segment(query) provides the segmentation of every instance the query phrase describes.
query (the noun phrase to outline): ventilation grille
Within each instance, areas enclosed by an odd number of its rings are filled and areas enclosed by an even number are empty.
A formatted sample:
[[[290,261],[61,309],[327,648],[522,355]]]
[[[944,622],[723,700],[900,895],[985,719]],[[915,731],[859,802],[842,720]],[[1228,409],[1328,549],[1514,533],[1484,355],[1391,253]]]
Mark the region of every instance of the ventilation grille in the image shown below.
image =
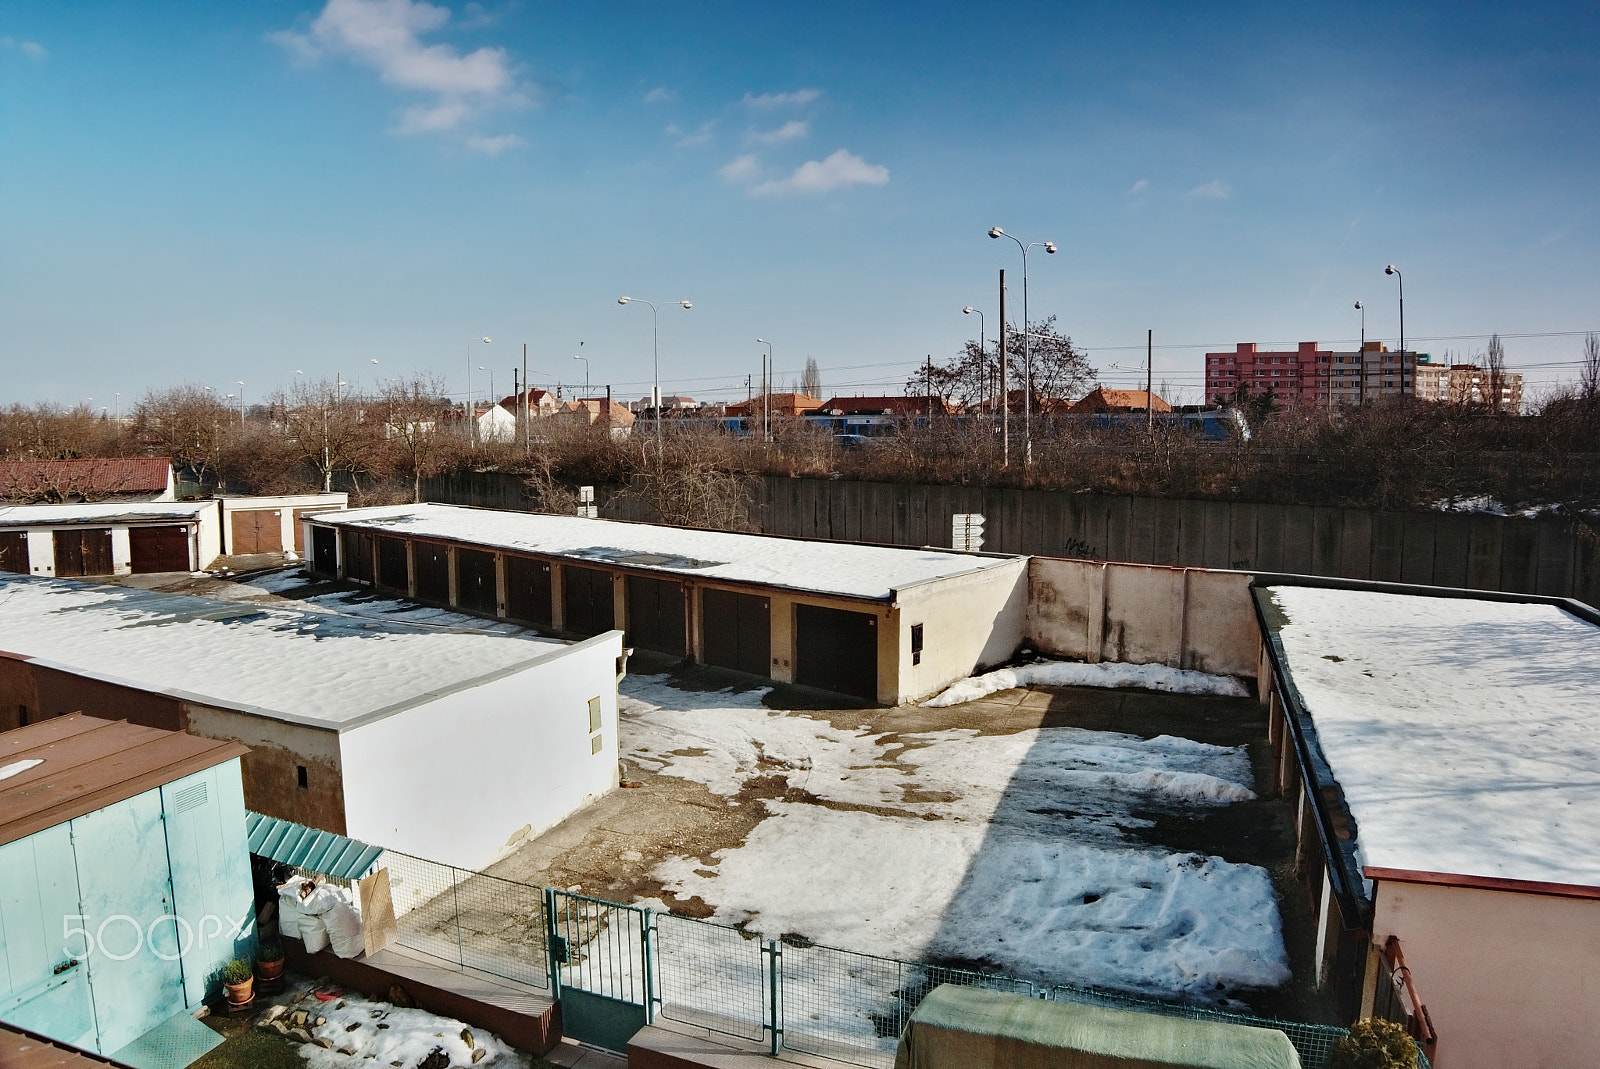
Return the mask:
[[[208,800],[208,785],[204,781],[184,788],[176,792],[174,796],[173,813],[178,814],[187,812],[205,805]]]

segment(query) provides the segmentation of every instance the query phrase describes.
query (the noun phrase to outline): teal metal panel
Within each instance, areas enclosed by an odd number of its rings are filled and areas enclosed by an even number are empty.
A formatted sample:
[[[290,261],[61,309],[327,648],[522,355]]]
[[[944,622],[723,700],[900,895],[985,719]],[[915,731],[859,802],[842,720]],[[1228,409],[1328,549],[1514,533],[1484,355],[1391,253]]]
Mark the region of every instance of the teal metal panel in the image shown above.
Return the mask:
[[[342,836],[252,812],[246,815],[249,852],[294,866],[351,881],[363,876],[382,853],[383,849]]]
[[[630,1039],[648,1023],[644,1006],[574,988],[564,987],[560,994],[563,1033],[578,1041],[625,1054]]]
[[[96,1034],[82,938],[66,936],[67,929],[79,925],[73,918],[81,912],[70,828],[65,823],[0,847],[0,1020],[76,1046],[93,1048]]]
[[[185,1007],[175,925],[170,920],[172,901],[160,790],[151,790],[71,821],[84,928],[93,934],[94,945],[87,959],[98,1033],[97,1052],[115,1051]]]
[[[183,944],[180,949],[186,1007],[193,1009],[220,991],[222,968],[231,958],[254,955],[254,903],[239,762],[235,759],[175,781],[161,787],[168,855],[170,860],[176,930]]]

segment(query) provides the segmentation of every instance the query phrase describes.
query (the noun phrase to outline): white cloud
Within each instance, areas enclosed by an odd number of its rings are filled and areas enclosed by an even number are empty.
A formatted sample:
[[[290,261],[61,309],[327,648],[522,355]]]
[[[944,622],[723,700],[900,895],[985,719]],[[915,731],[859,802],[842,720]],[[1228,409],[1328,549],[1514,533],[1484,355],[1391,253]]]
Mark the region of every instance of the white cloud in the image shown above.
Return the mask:
[[[742,105],[758,110],[771,110],[779,108],[806,106],[822,96],[822,91],[814,88],[803,88],[788,92],[754,94],[747,92],[741,100]]]
[[[344,56],[375,70],[382,82],[401,89],[434,95],[433,103],[407,108],[395,132],[407,134],[456,130],[490,107],[523,106],[531,103],[528,92],[517,84],[506,49],[486,46],[463,54],[452,45],[424,43],[423,36],[440,29],[451,19],[450,9],[420,0],[329,0],[306,32],[280,31],[267,36],[299,59],[310,62],[327,54]],[[479,25],[487,21],[482,9],[469,5],[468,22]]]
[[[17,39],[7,36],[0,36],[0,49],[19,52],[33,60],[42,60],[48,56],[47,50],[36,41]]]
[[[790,120],[779,127],[765,131],[751,131],[748,136],[751,141],[762,144],[773,145],[804,138],[809,135],[809,122],[802,120]]]
[[[676,139],[676,146],[680,148],[688,148],[703,147],[713,141],[715,121],[707,121],[691,133],[687,133],[675,124],[670,124],[666,127],[665,132]]]
[[[755,187],[751,192],[758,195],[794,193],[822,193],[853,185],[861,184],[882,186],[889,181],[889,169],[883,165],[871,164],[842,148],[824,159],[809,161],[801,165],[787,178],[767,181]]]
[[[741,184],[749,183],[761,177],[762,168],[758,159],[755,155],[746,154],[738,157],[719,169],[718,174],[726,181]]]
[[[467,138],[466,143],[468,148],[492,157],[496,157],[506,150],[524,145],[524,140],[514,133],[494,136],[471,135]]]
[[[1127,192],[1127,195],[1131,196],[1139,194],[1149,187],[1150,183],[1148,179],[1141,178],[1134,183]]]
[[[675,100],[677,96],[676,92],[664,87],[656,87],[644,94],[643,99],[644,104],[653,104],[666,103]]]
[[[1227,199],[1231,193],[1230,187],[1224,182],[1220,180],[1213,180],[1189,190],[1188,196],[1192,199]]]

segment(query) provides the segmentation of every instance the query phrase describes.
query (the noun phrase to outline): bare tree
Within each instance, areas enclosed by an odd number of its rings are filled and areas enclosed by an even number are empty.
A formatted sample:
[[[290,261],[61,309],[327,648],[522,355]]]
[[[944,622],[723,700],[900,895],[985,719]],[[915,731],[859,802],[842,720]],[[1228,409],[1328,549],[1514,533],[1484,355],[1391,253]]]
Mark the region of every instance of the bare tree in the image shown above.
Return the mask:
[[[1600,397],[1600,335],[1589,333],[1584,340],[1582,352],[1582,365],[1580,371],[1580,390],[1583,397],[1590,400]]]
[[[376,407],[384,422],[384,449],[390,456],[396,469],[411,476],[413,502],[420,501],[421,484],[424,478],[438,474],[449,467],[459,452],[460,438],[444,433],[443,423],[448,405],[441,380],[434,376],[419,375],[408,381],[392,381],[378,398]]]
[[[350,475],[354,486],[359,490],[359,473],[367,471],[377,457],[382,423],[373,424],[366,420],[366,407],[360,398],[346,397],[337,383],[326,380],[297,383],[284,400],[284,434],[295,445],[298,457],[314,466],[321,476],[324,491],[331,490],[333,472],[344,471]]]
[[[799,386],[799,391],[811,397],[821,398],[822,382],[820,370],[814,358],[808,356]]]
[[[171,459],[176,469],[190,469],[201,484],[221,478],[221,465],[233,427],[231,411],[203,386],[187,384],[145,394],[135,406],[135,433],[141,439],[153,443]]]
[[[1504,349],[1497,333],[1489,341],[1486,353],[1485,384],[1487,409],[1492,413],[1499,413],[1503,407],[1506,382],[1505,357]]]

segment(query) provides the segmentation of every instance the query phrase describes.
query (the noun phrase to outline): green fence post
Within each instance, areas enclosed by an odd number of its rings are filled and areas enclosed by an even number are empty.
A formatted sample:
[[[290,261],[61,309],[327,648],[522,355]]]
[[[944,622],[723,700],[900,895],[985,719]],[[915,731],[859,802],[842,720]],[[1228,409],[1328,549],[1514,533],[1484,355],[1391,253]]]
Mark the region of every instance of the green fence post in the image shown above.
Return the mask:
[[[553,888],[545,887],[544,892],[547,959],[552,997],[558,1003],[561,997],[560,956],[558,949],[561,937],[558,930],[555,892]]]
[[[464,951],[464,942],[461,924],[461,913],[459,895],[459,888],[460,880],[458,871],[451,865],[450,870],[452,881],[452,889],[458,950],[458,963],[465,966]]]
[[[781,1052],[783,1045],[783,1032],[781,1020],[780,969],[781,945],[779,940],[769,940],[766,952],[769,957],[769,1006],[771,1037],[770,1053],[775,1056]]]
[[[654,933],[654,915],[652,910],[646,908],[641,911],[641,936],[644,978],[645,1023],[653,1024],[656,999],[653,974],[655,941],[653,937]]]

